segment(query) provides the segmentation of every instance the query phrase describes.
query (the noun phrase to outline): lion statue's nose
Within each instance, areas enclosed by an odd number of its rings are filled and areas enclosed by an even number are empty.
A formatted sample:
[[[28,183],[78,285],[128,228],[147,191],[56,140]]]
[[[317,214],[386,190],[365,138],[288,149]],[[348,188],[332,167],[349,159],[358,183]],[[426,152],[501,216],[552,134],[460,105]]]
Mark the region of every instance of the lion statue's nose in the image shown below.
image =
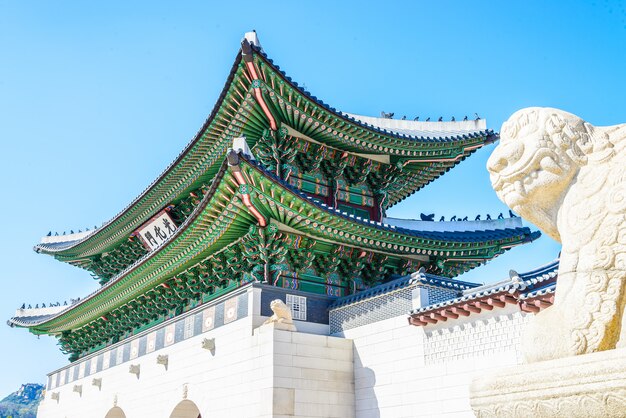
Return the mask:
[[[508,160],[501,154],[495,151],[490,157],[487,162],[487,168],[489,172],[494,173],[499,173],[508,166]]]
[[[493,174],[498,174],[510,165],[515,163],[523,156],[524,150],[524,144],[519,141],[514,141],[510,142],[505,142],[500,144],[493,152],[487,162],[487,169]]]

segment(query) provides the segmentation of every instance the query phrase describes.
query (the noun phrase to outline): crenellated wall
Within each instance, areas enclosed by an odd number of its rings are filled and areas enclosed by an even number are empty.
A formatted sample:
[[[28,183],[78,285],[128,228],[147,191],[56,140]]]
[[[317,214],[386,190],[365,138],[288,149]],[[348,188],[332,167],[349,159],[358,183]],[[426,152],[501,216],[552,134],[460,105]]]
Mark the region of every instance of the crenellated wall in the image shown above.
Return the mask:
[[[235,417],[311,416],[354,417],[354,390],[352,341],[326,336],[328,325],[309,323],[297,323],[300,333],[277,329],[273,324],[261,325],[265,318],[259,315],[263,288],[250,285],[244,292],[218,302],[208,309],[220,310],[223,304],[224,317],[213,326],[194,335],[192,325],[186,338],[176,336],[176,323],[164,324],[165,343],[169,326],[173,333],[172,342],[131,358],[122,347],[131,347],[132,341],[123,341],[118,345],[55,372],[51,376],[75,374],[76,379],[67,382],[50,378],[48,389],[38,411],[38,418],[135,417],[167,418],[172,414],[178,418],[197,418],[198,411],[203,417]],[[93,372],[85,373],[85,364],[107,355],[108,367],[96,367]],[[203,313],[204,309],[177,320],[184,324]],[[118,352],[122,353],[119,362],[111,363]],[[233,308],[235,300],[248,306]],[[229,308],[236,313],[227,320]]]
[[[271,299],[286,299],[288,294],[303,297],[301,292],[258,284],[253,284],[154,328],[50,374],[47,392],[39,410],[38,418],[129,417],[197,418],[199,413],[204,417],[390,417],[472,417],[469,401],[469,383],[473,375],[520,362],[520,334],[529,317],[514,304],[423,327],[409,325],[406,313],[412,304],[428,303],[433,289],[408,282],[391,290],[327,309],[331,300],[318,295],[297,302],[306,321],[294,321],[299,331],[280,330],[280,325],[263,323],[271,313],[267,305]],[[159,334],[153,351],[145,349],[150,336]]]

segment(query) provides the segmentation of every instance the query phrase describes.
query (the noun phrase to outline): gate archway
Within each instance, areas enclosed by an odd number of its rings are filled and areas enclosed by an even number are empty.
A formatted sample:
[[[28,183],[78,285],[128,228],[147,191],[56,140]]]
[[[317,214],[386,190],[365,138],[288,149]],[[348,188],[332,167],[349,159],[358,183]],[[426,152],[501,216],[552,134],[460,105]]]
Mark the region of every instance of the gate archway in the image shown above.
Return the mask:
[[[122,409],[118,407],[113,407],[113,408],[109,410],[105,416],[105,418],[126,418],[126,416]]]
[[[184,400],[178,403],[168,418],[202,418],[199,409],[195,403],[189,400]]]

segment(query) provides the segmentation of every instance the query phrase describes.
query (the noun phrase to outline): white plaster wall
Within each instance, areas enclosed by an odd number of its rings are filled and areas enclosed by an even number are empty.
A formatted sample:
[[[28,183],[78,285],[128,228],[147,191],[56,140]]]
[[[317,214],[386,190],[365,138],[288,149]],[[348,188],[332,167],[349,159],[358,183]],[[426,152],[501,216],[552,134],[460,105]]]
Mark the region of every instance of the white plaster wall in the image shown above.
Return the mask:
[[[470,316],[464,319],[425,328],[408,325],[406,316],[397,317],[345,331],[342,335],[354,341],[356,418],[383,417],[473,417],[469,402],[469,385],[473,375],[491,369],[519,363],[519,334],[526,319],[515,307]]]
[[[167,418],[179,402],[186,398],[196,403],[203,417],[277,417],[288,416],[311,417],[354,417],[354,385],[351,341],[327,336],[279,330],[267,325],[253,330],[254,317],[247,317],[240,320],[87,377],[48,391],[39,408],[38,418],[103,418],[115,404],[123,410],[127,418]],[[215,338],[215,353],[200,347],[203,338]],[[163,354],[169,355],[168,370],[156,363],[156,357]],[[140,364],[140,378],[128,372],[130,364]],[[101,390],[91,384],[94,378],[102,378]],[[82,396],[72,391],[75,385],[82,385]],[[59,401],[51,399],[52,392],[59,392]]]

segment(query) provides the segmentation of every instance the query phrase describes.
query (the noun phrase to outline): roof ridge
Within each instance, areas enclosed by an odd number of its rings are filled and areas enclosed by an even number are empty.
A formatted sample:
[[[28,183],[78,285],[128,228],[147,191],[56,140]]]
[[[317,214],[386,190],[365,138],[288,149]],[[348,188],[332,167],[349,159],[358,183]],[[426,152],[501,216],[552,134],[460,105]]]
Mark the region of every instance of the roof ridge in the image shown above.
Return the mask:
[[[254,45],[250,45],[252,50],[256,52],[267,63],[283,76],[284,79],[301,93],[314,102],[345,121],[350,122],[381,134],[407,140],[430,140],[435,138],[420,136],[413,136],[400,133],[396,133],[359,120],[347,113],[341,111],[331,106],[312,94],[287,75],[285,71],[281,70],[279,65],[275,64],[273,59],[269,58],[263,49]],[[470,137],[486,136],[485,145],[494,142],[499,139],[499,134],[491,129],[486,128],[476,133],[466,134]],[[464,135],[455,135],[456,138],[460,140],[468,138]]]

